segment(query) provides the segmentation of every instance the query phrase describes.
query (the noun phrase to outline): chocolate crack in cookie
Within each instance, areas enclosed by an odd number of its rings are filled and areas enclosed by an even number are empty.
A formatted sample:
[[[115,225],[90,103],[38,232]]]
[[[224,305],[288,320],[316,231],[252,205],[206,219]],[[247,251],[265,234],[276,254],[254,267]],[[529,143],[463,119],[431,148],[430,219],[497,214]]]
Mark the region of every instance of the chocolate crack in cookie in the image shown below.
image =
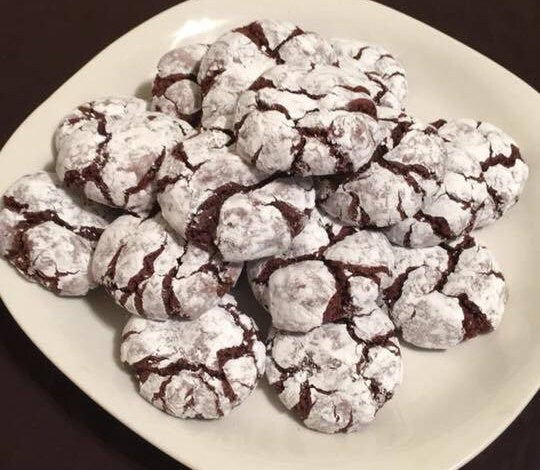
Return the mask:
[[[437,349],[445,349],[483,333],[493,331],[501,322],[507,297],[507,291],[505,281],[493,256],[485,247],[478,245],[473,237],[468,235],[449,243],[444,243],[435,247],[411,249],[398,247],[394,248],[396,264],[394,281],[385,291],[384,296],[394,323],[401,332],[404,340],[419,347]]]
[[[346,433],[358,431],[365,425],[373,421],[377,412],[393,395],[402,378],[402,359],[398,341],[394,332],[394,327],[388,316],[375,304],[358,307],[351,315],[336,322],[320,326],[305,334],[289,333],[275,330],[271,333],[268,345],[266,373],[268,380],[285,406],[290,410],[309,428],[326,433]]]
[[[288,251],[281,255],[256,261],[248,264],[249,281],[255,296],[271,315],[273,326],[281,330],[305,332],[324,323],[331,322],[348,315],[359,305],[375,302],[379,297],[380,289],[388,286],[392,276],[394,258],[391,246],[383,234],[373,232],[363,231],[341,225],[315,210],[303,230],[294,239]]]
[[[21,178],[8,188],[3,197],[4,208],[0,212],[0,253],[25,277],[60,295],[71,296],[84,295],[96,285],[89,271],[91,257],[97,242],[105,228],[113,218],[111,213],[96,204],[90,203],[64,189],[55,173],[38,172]]]
[[[382,102],[394,105],[397,103],[401,108],[405,99],[408,87],[404,68],[395,57],[382,47],[375,45],[371,45],[362,41],[345,39],[334,39],[330,41],[337,56],[340,67],[347,67],[356,68],[363,72],[373,81],[383,86],[383,91],[379,99]]]
[[[467,119],[462,119],[451,121],[440,120],[433,124],[438,128],[439,134],[448,144],[468,154],[479,163],[489,196],[478,212],[475,220],[474,227],[479,228],[493,223],[505,214],[509,209],[515,205],[523,191],[529,172],[527,164],[523,161],[520,151],[514,140],[500,129],[489,123]]]
[[[171,415],[182,418],[216,419],[227,415],[250,395],[264,371],[265,361],[265,346],[258,338],[257,328],[252,319],[238,310],[234,298],[227,294],[219,303],[196,320],[189,321],[169,320],[161,323],[135,317],[129,320],[124,329],[121,348],[121,360],[132,369],[139,384],[139,393],[154,406]]]
[[[264,71],[278,64],[287,63],[294,65],[311,66],[317,64],[335,64],[336,56],[330,44],[318,34],[304,31],[292,23],[267,20],[259,20],[226,33],[210,46],[208,53],[202,59],[198,78],[203,94],[203,111],[202,124],[204,128],[217,128],[225,130],[232,130],[235,107],[239,94],[250,86]]]
[[[132,313],[155,320],[164,320],[170,317],[196,318],[212,307],[232,288],[241,272],[242,265],[224,262],[218,254],[211,254],[185,241],[172,231],[161,215],[158,214],[152,218],[144,220],[130,215],[121,216],[105,230],[97,246],[92,263],[92,271],[95,278],[119,304]]]
[[[355,173],[321,179],[317,188],[318,201],[325,211],[347,224],[363,227],[386,227],[413,216],[423,207],[424,203],[435,195],[439,190],[444,174],[445,151],[442,140],[433,126],[425,125],[406,115],[401,115],[397,120],[389,119],[383,126],[383,135],[391,131],[377,148],[370,162]]]
[[[158,71],[153,83],[151,109],[185,120],[194,128],[199,126],[202,113],[202,97],[200,87],[197,80],[201,59],[210,47],[205,44],[192,44],[171,50],[161,57],[157,67]]]
[[[269,70],[254,82],[249,89],[240,96],[235,117],[237,134],[236,150],[239,155],[265,173],[285,172],[297,175],[322,175],[356,171],[369,161],[379,141],[377,118],[377,107],[371,96],[372,85],[365,75],[358,71],[344,70],[334,66],[321,65],[309,68],[284,64]]]
[[[205,131],[179,144],[165,160],[158,176],[158,200],[164,216],[175,230],[189,241],[208,251],[219,251],[227,261],[241,261],[274,255],[287,249],[293,237],[302,230],[315,203],[315,196],[311,181],[307,179],[281,177],[277,175],[268,177],[233,153],[227,146],[229,139],[227,135],[219,131]]]
[[[161,113],[145,111],[146,103],[136,98],[106,98],[83,104],[63,119],[56,132],[55,141],[58,152],[56,166],[56,170],[60,178],[67,186],[80,190],[90,199],[103,204],[141,214],[148,213],[155,204],[155,177],[164,159],[175,145],[193,132],[191,126],[186,122]]]

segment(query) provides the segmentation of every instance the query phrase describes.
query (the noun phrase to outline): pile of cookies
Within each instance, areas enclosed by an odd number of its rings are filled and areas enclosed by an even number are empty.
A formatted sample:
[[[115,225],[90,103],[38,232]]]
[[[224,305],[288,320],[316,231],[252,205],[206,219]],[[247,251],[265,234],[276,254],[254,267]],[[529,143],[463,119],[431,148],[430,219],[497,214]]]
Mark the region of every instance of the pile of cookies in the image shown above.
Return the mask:
[[[168,52],[159,60],[150,104],[136,97],[110,97],[81,104],[61,121],[55,135],[56,173],[40,172],[22,177],[5,192],[0,217],[0,253],[26,277],[59,295],[82,296],[98,285],[132,315],[124,329],[120,354],[138,381],[140,394],[157,408],[177,417],[211,419],[225,416],[248,397],[264,374],[281,401],[309,428],[328,433],[357,431],[374,419],[378,410],[392,397],[403,376],[399,338],[421,348],[446,349],[479,334],[494,330],[500,324],[507,296],[504,278],[489,250],[477,243],[471,232],[499,220],[518,200],[529,172],[513,139],[493,125],[468,119],[422,122],[405,111],[407,83],[403,66],[385,49],[354,40],[329,40],[290,23],[262,20],[228,31],[212,44],[191,44]],[[270,314],[273,326],[268,338],[262,338],[249,312],[240,312],[231,292],[245,264],[253,294]]]

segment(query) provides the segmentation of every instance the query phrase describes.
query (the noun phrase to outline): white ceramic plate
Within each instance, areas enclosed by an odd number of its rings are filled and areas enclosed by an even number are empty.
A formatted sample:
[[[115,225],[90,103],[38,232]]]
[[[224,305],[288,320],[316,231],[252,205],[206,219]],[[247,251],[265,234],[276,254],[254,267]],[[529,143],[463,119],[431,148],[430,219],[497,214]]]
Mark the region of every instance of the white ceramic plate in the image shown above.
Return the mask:
[[[109,94],[147,94],[157,59],[168,49],[189,42],[211,40],[224,30],[257,18],[270,17],[289,20],[329,36],[360,38],[383,45],[403,59],[410,83],[409,110],[426,120],[467,116],[491,121],[515,137],[531,167],[531,178],[521,202],[504,220],[478,235],[497,254],[511,290],[506,316],[499,330],[445,352],[425,352],[404,348],[405,380],[394,399],[381,411],[376,422],[360,434],[329,436],[309,431],[291,418],[263,385],[229,417],[219,422],[183,421],[166,416],[140,398],[129,376],[118,362],[118,342],[125,315],[98,291],[83,300],[58,298],[35,285],[27,283],[2,261],[0,265],[1,294],[12,315],[37,346],[75,383],[96,402],[136,432],[173,457],[196,469],[341,469],[446,469],[459,467],[489,444],[519,413],[538,388],[540,380],[540,317],[537,306],[540,229],[537,214],[539,195],[540,104],[538,94],[518,78],[476,52],[421,23],[378,4],[357,0],[296,2],[289,0],[201,0],[187,2],[156,16],[116,41],[80,70],[34,112],[19,128],[1,152],[0,192],[19,176],[52,164],[51,137],[56,124],[63,114],[83,101]],[[251,304],[246,288],[240,295],[243,305]]]

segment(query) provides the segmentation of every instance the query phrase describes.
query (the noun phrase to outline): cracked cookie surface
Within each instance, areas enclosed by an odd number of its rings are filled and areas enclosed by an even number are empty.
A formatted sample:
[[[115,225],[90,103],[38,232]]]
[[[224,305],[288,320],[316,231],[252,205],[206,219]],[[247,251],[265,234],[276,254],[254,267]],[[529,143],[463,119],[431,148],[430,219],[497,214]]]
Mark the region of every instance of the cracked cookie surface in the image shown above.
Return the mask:
[[[473,237],[467,235],[449,243],[444,243],[434,247],[413,249],[394,247],[395,259],[395,276],[393,282],[385,291],[384,296],[394,323],[401,332],[404,340],[419,347],[435,349],[446,349],[479,334],[489,332],[498,327],[502,319],[507,298],[507,291],[504,278],[492,254],[484,247],[478,244]]]
[[[235,107],[239,94],[246,89],[266,70],[278,64],[285,63],[309,66],[316,64],[332,64],[336,62],[336,56],[330,44],[318,34],[304,31],[293,23],[268,20],[259,20],[226,33],[210,46],[208,53],[203,57],[198,77],[203,93],[203,111],[202,124],[204,128],[213,128],[232,130]]]
[[[393,395],[402,378],[402,357],[392,322],[380,308],[373,304],[359,307],[348,317],[318,327],[305,334],[291,333],[273,330],[270,336],[267,355],[266,377],[287,409],[291,410],[308,428],[327,433],[345,433],[358,431],[373,420],[377,412]]]
[[[293,236],[300,232],[315,204],[315,194],[310,180],[274,176],[268,177],[244,161],[226,146],[231,142],[227,134],[219,131],[204,131],[194,137],[186,140],[177,146],[165,160],[158,175],[158,200],[164,216],[175,230],[189,241],[208,251],[218,250],[227,261],[241,261],[268,256],[284,251],[290,244]]]
[[[345,223],[362,227],[386,227],[413,216],[419,211],[426,201],[433,197],[439,190],[444,174],[445,151],[442,140],[434,127],[419,122],[406,115],[401,115],[397,120],[389,119],[383,126],[382,133],[386,136],[375,152],[369,163],[357,172],[345,175],[320,179],[317,191],[318,201],[325,211]]]
[[[61,180],[69,187],[82,191],[89,199],[110,206],[141,214],[149,212],[155,203],[155,178],[164,158],[175,145],[193,132],[192,127],[186,122],[161,113],[145,111],[146,103],[136,98],[106,98],[84,103],[63,119],[56,132],[55,139],[57,151],[56,171]]]
[[[197,80],[201,59],[208,50],[209,46],[205,44],[191,44],[171,50],[161,57],[158,63],[156,76],[153,82],[151,108],[156,111],[162,112],[187,121],[194,129],[200,125],[202,110],[202,97],[200,87]]]
[[[241,272],[242,265],[224,262],[218,254],[211,254],[185,241],[172,231],[161,215],[144,220],[128,214],[119,218],[106,229],[99,242],[93,257],[92,271],[95,278],[118,303],[132,313],[155,320],[165,320],[170,317],[196,318],[212,307],[232,288]]]
[[[257,327],[251,318],[239,311],[233,296],[225,295],[218,305],[209,310],[196,320],[187,321],[175,320],[155,322],[133,316],[124,327],[121,348],[121,360],[133,370],[139,385],[139,393],[154,406],[171,415],[182,418],[215,419],[228,415],[233,408],[241,404],[251,393],[264,372],[265,362],[265,346],[258,338]]]
[[[345,70],[335,66],[325,65],[306,67],[283,64],[266,71],[239,98],[235,117],[237,136],[236,150],[239,155],[265,173],[285,172],[297,175],[323,175],[355,171],[368,162],[379,140],[377,117],[377,107],[371,96],[372,84],[364,74],[355,70]]]
[[[388,228],[385,233],[392,243],[414,248],[434,246],[442,242],[451,240],[468,233],[474,228],[478,212],[484,210],[484,205],[489,202],[489,194],[480,163],[470,155],[460,146],[453,145],[452,141],[445,142],[445,175],[440,189],[437,194],[428,200],[416,214]]]
[[[509,135],[490,123],[468,119],[461,119],[450,121],[440,120],[433,124],[438,128],[439,135],[449,144],[465,152],[477,161],[480,165],[489,197],[478,211],[475,221],[475,228],[479,228],[493,223],[505,214],[509,209],[515,205],[523,191],[529,172],[527,164],[523,161],[520,151],[515,142]]]
[[[0,253],[25,277],[60,295],[71,296],[85,295],[87,291],[96,285],[90,273],[90,265],[91,257],[97,242],[105,228],[113,218],[111,213],[101,206],[84,200],[80,197],[67,191],[54,173],[44,172],[36,172],[22,177],[9,187],[3,197],[4,208],[0,211]]]
[[[375,302],[379,297],[380,289],[386,287],[391,280],[394,258],[391,246],[385,236],[379,233],[364,231],[341,225],[315,210],[304,228],[294,239],[288,251],[278,256],[248,263],[248,274],[251,287],[255,296],[271,315],[273,326],[281,330],[305,332],[324,323],[331,322],[348,315],[357,306]]]
[[[406,96],[408,87],[404,68],[395,57],[382,47],[377,45],[372,45],[358,40],[342,39],[332,39],[331,42],[333,48],[336,53],[340,67],[346,67],[357,68],[367,75],[374,82],[382,84],[385,90],[384,93],[385,97],[381,96],[381,101],[386,102],[395,100],[402,106]],[[389,94],[393,96],[385,96]]]

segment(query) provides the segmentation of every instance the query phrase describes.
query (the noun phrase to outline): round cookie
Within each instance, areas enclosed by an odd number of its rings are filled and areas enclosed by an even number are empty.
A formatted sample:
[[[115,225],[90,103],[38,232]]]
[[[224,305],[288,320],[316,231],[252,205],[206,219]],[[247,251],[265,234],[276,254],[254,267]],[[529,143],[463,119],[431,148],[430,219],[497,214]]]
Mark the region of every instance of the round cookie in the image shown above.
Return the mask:
[[[480,163],[460,147],[454,145],[450,142],[445,142],[446,155],[445,164],[445,175],[440,190],[433,198],[429,199],[419,211],[411,217],[397,223],[388,228],[385,233],[392,243],[412,248],[434,246],[444,241],[448,241],[470,232],[474,227],[478,212],[482,210],[489,196]]]
[[[281,63],[310,66],[316,64],[332,64],[336,62],[336,56],[330,44],[318,34],[304,31],[292,23],[269,20],[259,20],[226,33],[210,46],[208,53],[203,57],[198,77],[203,95],[203,109],[202,124],[204,128],[213,128],[232,130],[235,107],[239,93],[245,90],[266,70]]]
[[[197,76],[201,60],[209,46],[205,44],[191,44],[171,50],[161,57],[157,67],[158,71],[153,83],[151,109],[185,120],[193,127],[199,127],[202,111],[202,97],[200,87],[197,81]]]
[[[449,243],[445,243],[434,247],[411,249],[398,247],[394,248],[396,262],[394,282],[385,290],[384,296],[394,323],[401,332],[404,340],[418,347],[436,349],[446,349],[473,337],[496,329],[501,321],[507,297],[506,284],[497,264],[492,255],[485,247],[478,245],[473,237],[468,235]]]
[[[325,211],[347,224],[363,227],[386,227],[413,216],[431,198],[438,192],[444,175],[445,152],[442,140],[433,126],[425,125],[407,116],[403,115],[398,118],[397,124],[390,120],[386,123],[393,129],[379,146],[370,162],[358,172],[342,176],[321,179],[317,189],[318,201]]]
[[[387,99],[392,100],[397,99],[398,103],[402,104],[404,102],[408,88],[405,71],[399,61],[386,50],[380,46],[369,44],[358,40],[342,39],[334,39],[330,41],[337,56],[340,67],[350,67],[357,68],[366,74],[372,80],[383,85],[385,90],[384,95],[383,102]],[[389,94],[394,96],[385,96]]]
[[[330,322],[348,315],[357,306],[375,302],[379,297],[380,289],[386,287],[391,279],[394,262],[392,248],[385,236],[380,233],[364,231],[344,226],[330,219],[317,211],[313,211],[309,221],[304,228],[294,239],[288,251],[276,257],[262,259],[248,264],[248,273],[250,284],[256,298],[271,313],[273,326],[281,330],[296,332],[306,332],[324,323]]]
[[[59,295],[70,296],[80,296],[85,294],[96,285],[90,274],[90,260],[96,244],[103,231],[112,219],[112,215],[108,213],[101,207],[83,200],[77,195],[71,194],[63,188],[56,174],[43,171],[23,176],[8,188],[3,197],[4,208],[0,212],[0,252],[22,275]]]
[[[162,322],[155,322],[133,316],[124,327],[121,348],[121,361],[132,369],[138,382],[140,394],[154,406],[171,415],[182,418],[216,419],[227,415],[250,395],[265,370],[265,346],[258,338],[257,328],[252,319],[238,310],[234,298],[226,294],[218,305],[209,310],[196,320],[189,321],[169,320]]]
[[[158,175],[158,200],[164,216],[175,230],[189,241],[208,251],[218,250],[227,261],[243,261],[277,254],[287,249],[293,237],[301,231],[315,203],[315,194],[310,180],[278,177],[267,177],[233,153],[226,146],[229,142],[227,135],[218,131],[205,131],[183,142],[166,158]]]
[[[470,119],[460,119],[452,121],[439,120],[433,125],[438,128],[439,134],[448,144],[465,152],[477,161],[480,165],[489,196],[484,205],[478,212],[475,222],[475,228],[479,228],[492,223],[505,214],[518,200],[524,188],[529,172],[528,167],[522,158],[519,149],[513,139],[501,130],[493,125],[486,122],[477,121]]]
[[[155,176],[164,158],[176,144],[192,133],[193,129],[186,122],[161,113],[146,111],[144,102],[135,98],[107,98],[83,104],[63,119],[56,132],[55,140],[58,153],[56,165],[57,174],[66,185],[82,191],[91,200],[114,207],[141,214],[147,213],[155,203]]]
[[[242,266],[237,264],[225,263],[218,254],[211,254],[185,241],[171,230],[160,214],[145,220],[127,214],[119,218],[106,229],[99,242],[93,257],[92,270],[95,279],[102,284],[115,301],[132,313],[155,320],[165,320],[171,317],[178,318],[196,318],[218,303],[220,298],[232,288],[241,272]]]
[[[310,68],[283,64],[269,70],[253,83],[249,89],[241,95],[238,101],[236,116],[237,141],[236,150],[240,156],[267,174],[285,172],[297,175],[323,175],[355,171],[369,161],[379,141],[376,106],[370,95],[371,84],[365,75],[358,71],[344,70],[334,66],[321,65]]]
[[[324,324],[304,334],[282,332],[278,330],[272,331],[268,346],[266,373],[268,380],[285,406],[290,410],[309,428],[326,433],[345,433],[359,431],[365,425],[373,421],[377,412],[392,396],[402,379],[402,357],[392,322],[380,308],[373,304],[360,307],[350,316],[333,323]]]

